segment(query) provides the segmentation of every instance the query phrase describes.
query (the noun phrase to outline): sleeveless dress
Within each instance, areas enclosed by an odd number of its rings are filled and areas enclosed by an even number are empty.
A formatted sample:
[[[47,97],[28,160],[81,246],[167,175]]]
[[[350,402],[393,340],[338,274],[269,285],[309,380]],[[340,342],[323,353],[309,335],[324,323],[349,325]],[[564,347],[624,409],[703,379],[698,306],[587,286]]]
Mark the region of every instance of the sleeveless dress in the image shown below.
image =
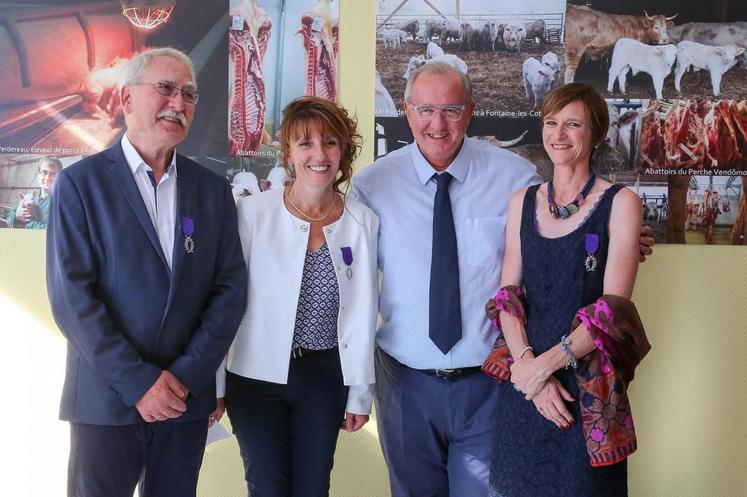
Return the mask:
[[[499,384],[500,393],[490,479],[490,497],[627,497],[627,462],[597,468],[591,467],[582,432],[582,424],[578,401],[565,402],[574,420],[569,431],[564,431],[540,415],[533,402],[525,399],[522,393],[515,391],[510,381]],[[536,199],[538,185],[529,188],[524,198],[520,232],[527,319],[526,330],[529,343],[538,355],[558,344],[562,335],[568,335],[576,310],[593,302],[602,295],[609,240],[608,227],[613,197],[623,186],[615,184],[606,190],[581,225],[569,234],[554,238],[544,238],[536,228]],[[598,262],[594,271],[587,271],[585,264],[588,255],[585,242],[589,233],[599,236],[598,250],[594,254]],[[578,390],[573,369],[555,371],[554,375],[577,400]]]

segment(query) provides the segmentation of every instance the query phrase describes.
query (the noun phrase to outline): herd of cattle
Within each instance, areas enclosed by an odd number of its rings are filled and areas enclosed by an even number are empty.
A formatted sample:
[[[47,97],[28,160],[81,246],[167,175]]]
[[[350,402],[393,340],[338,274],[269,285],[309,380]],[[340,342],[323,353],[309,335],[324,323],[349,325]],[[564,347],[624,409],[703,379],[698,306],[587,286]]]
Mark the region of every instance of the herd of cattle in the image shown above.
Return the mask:
[[[582,58],[599,61],[611,55],[607,89],[611,94],[617,81],[621,92],[625,93],[627,73],[645,72],[652,77],[656,97],[661,100],[664,80],[674,69],[674,88],[680,93],[682,76],[690,69],[710,71],[712,96],[719,96],[721,91],[720,85],[723,74],[738,64],[747,69],[744,50],[747,45],[747,22],[713,23],[691,22],[675,26],[673,20],[676,16],[667,17],[663,14],[651,15],[644,11],[644,15],[616,15],[595,10],[588,7],[568,4],[565,29],[565,83],[571,82]]]
[[[404,41],[408,39],[431,42],[437,41],[439,45],[458,43],[463,50],[493,50],[504,48],[509,51],[518,52],[525,41],[532,41],[538,44],[545,43],[546,23],[542,19],[526,22],[515,20],[502,23],[495,20],[464,20],[427,18],[423,24],[418,19],[414,18],[400,21],[389,27],[379,27],[378,36],[379,40],[383,42],[385,47],[396,48]]]

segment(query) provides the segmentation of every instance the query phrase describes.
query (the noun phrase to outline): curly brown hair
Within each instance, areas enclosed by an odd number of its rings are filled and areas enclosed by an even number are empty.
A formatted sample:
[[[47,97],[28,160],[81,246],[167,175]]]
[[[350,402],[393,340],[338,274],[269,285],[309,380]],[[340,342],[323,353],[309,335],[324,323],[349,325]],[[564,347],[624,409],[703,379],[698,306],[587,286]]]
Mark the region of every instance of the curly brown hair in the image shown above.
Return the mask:
[[[360,151],[362,138],[357,130],[357,120],[349,115],[347,110],[337,103],[316,97],[307,96],[294,99],[283,110],[283,117],[279,133],[281,152],[284,168],[291,178],[295,179],[295,173],[289,166],[286,159],[292,143],[299,138],[308,135],[311,128],[316,128],[324,135],[328,134],[334,136],[340,144],[341,154],[338,176],[333,185],[335,191],[340,192],[340,185],[348,183],[353,174],[352,164]]]

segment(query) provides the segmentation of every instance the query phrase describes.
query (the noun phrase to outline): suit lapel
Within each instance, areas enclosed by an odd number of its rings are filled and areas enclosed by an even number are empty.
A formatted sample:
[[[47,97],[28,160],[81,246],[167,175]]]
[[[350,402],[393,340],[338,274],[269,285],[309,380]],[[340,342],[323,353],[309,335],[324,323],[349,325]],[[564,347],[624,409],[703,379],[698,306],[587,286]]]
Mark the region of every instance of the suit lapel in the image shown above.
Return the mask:
[[[174,238],[174,251],[172,263],[172,269],[170,290],[166,308],[168,309],[173,298],[184,263],[185,256],[187,256],[185,245],[185,236],[183,232],[181,220],[182,217],[187,217],[192,219],[194,223],[194,231],[193,240],[198,241],[200,228],[197,224],[197,220],[193,207],[195,180],[193,177],[193,171],[189,164],[184,161],[183,158],[177,155],[177,191],[176,224]],[[199,243],[195,243],[194,251],[199,251]]]
[[[125,198],[132,209],[135,215],[151,244],[153,248],[157,253],[168,270],[168,266],[154,227],[137,186],[133,177],[132,172],[127,163],[122,150],[121,145],[118,141],[114,146],[107,150],[106,154],[110,160],[109,166],[116,183]]]

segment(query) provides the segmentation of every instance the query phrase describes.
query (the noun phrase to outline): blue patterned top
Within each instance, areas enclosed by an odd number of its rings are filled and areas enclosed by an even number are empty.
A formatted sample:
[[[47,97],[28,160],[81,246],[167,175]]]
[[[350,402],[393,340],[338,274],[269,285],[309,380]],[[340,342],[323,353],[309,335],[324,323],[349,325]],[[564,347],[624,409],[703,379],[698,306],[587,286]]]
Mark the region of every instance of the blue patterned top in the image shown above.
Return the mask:
[[[339,289],[332,259],[326,242],[315,252],[307,251],[305,260],[300,293],[296,316],[293,343],[293,348],[301,347],[306,349],[321,350],[332,348],[338,346],[337,323],[339,307]]]

